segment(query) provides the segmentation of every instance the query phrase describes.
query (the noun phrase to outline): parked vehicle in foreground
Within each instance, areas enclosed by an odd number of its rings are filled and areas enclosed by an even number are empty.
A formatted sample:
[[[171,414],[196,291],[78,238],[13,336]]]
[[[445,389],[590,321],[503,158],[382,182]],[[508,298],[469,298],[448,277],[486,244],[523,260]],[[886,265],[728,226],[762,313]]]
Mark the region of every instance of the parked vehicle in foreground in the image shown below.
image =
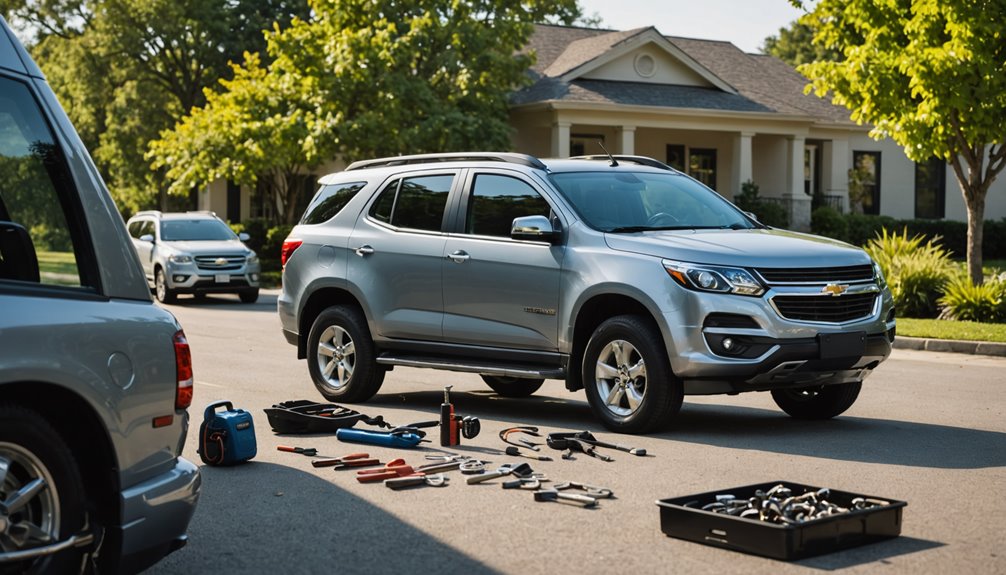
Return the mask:
[[[319,191],[283,246],[284,273],[278,309],[285,336],[307,362],[315,387],[330,401],[361,402],[378,392],[386,372],[398,365],[475,372],[501,396],[530,396],[549,378],[564,379],[568,390],[584,389],[593,412],[609,430],[634,433],[652,431],[672,421],[685,395],[770,391],[777,404],[794,418],[832,418],[852,406],[866,377],[889,356],[895,332],[894,303],[878,267],[863,250],[834,240],[763,226],[701,183],[653,159],[629,155],[546,160],[520,154],[471,153],[395,157],[354,163],[344,171],[321,178]]]
[[[188,343],[176,319],[153,302],[121,218],[86,151],[36,65],[0,17],[0,573],[133,572],[145,568],[184,544],[201,485],[198,467],[180,456],[187,431],[193,381]]]
[[[259,295],[260,264],[257,254],[242,243],[250,238],[246,233],[236,234],[212,212],[163,213],[158,211],[145,211],[135,214],[126,224],[147,278],[154,290],[158,301],[173,304],[178,294],[195,294],[198,298],[208,293],[237,293],[243,303],[255,303]]]

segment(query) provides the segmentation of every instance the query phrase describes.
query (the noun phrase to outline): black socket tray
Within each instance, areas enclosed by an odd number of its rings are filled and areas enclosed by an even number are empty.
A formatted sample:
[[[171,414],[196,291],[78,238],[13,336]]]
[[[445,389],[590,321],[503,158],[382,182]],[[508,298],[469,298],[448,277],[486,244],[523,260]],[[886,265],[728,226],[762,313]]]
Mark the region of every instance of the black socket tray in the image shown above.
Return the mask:
[[[764,483],[660,500],[656,502],[660,509],[661,530],[668,536],[732,550],[788,561],[815,556],[895,537],[900,534],[903,509],[907,502],[831,489],[827,500],[851,511],[793,524],[779,524],[752,518],[745,518],[700,509],[706,505],[716,501],[716,495],[730,494],[741,500],[753,497],[758,490],[767,492],[778,484],[784,484],[796,496],[821,488],[785,481]],[[889,505],[852,510],[852,500],[859,497],[886,501]]]

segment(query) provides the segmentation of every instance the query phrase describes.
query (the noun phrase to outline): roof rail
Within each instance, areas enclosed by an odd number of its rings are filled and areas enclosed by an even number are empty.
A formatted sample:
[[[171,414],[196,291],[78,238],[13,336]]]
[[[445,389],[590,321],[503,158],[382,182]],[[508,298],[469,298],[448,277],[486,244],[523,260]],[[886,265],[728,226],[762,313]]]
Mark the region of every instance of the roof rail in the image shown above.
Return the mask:
[[[597,160],[610,161],[612,157],[616,160],[621,161],[634,163],[650,167],[667,170],[674,171],[672,167],[664,163],[649,157],[634,155],[618,155],[610,156],[602,154],[596,155],[572,156],[568,159]]]
[[[344,171],[348,171],[377,167],[440,162],[463,161],[495,161],[516,164],[539,169],[548,169],[538,158],[525,154],[502,152],[458,152],[456,153],[439,153],[397,156],[353,162]]]
[[[141,210],[143,211],[136,212],[133,216],[138,216],[142,215],[146,216],[148,215],[155,216],[159,216],[161,215],[161,211],[157,210]]]

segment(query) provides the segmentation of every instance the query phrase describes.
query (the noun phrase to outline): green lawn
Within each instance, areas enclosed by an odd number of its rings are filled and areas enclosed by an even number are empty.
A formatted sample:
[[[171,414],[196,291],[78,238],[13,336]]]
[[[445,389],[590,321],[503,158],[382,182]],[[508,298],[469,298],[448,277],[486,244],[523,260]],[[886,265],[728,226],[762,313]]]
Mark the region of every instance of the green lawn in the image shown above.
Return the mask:
[[[897,318],[897,335],[902,336],[941,339],[975,341],[1006,342],[1006,324],[980,323],[975,322],[928,319]]]
[[[73,252],[62,252],[40,251],[37,254],[40,272],[45,273],[67,274],[76,275],[78,272]]]

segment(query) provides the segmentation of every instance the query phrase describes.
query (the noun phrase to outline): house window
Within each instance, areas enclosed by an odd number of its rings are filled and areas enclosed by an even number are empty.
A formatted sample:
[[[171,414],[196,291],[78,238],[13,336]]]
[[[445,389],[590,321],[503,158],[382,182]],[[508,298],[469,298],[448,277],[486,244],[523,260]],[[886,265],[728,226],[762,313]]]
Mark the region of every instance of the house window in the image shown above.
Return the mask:
[[[678,144],[666,144],[666,163],[673,168],[681,172],[685,172],[685,146]]]
[[[717,174],[716,161],[716,149],[709,149],[691,148],[689,155],[688,173],[694,178],[704,184],[711,189],[716,190],[716,179]]]
[[[604,141],[604,134],[572,134],[570,138],[570,157],[587,155],[606,154],[599,143],[603,145]]]
[[[853,172],[850,176],[850,205],[858,204],[862,209],[862,213],[867,214],[879,215],[880,211],[881,176],[881,156],[880,152],[853,151]]]
[[[915,218],[940,219],[945,217],[945,198],[946,164],[943,160],[934,157],[928,161],[915,164]]]

